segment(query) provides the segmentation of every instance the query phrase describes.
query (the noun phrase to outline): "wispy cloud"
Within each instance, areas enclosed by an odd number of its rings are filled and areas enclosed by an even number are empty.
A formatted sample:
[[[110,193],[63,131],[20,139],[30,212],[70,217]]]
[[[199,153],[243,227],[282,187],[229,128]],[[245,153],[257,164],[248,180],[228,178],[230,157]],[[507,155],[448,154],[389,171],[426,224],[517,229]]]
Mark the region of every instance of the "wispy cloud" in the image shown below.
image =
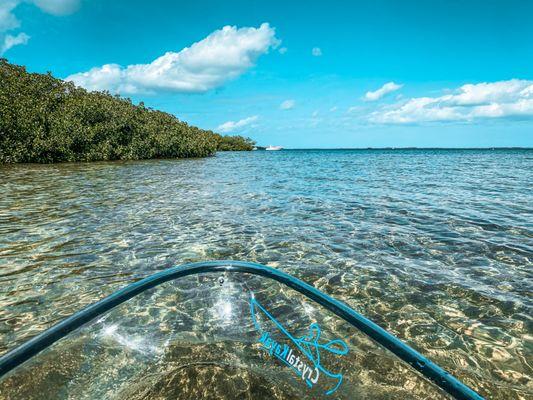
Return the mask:
[[[382,98],[388,94],[392,92],[396,91],[402,88],[404,86],[401,84],[397,84],[394,82],[389,82],[385,84],[380,88],[375,91],[370,91],[365,94],[364,99],[364,100],[369,101],[376,101]]]
[[[289,110],[294,108],[296,103],[295,100],[291,99],[290,99],[283,101],[280,105],[280,109],[285,110]]]
[[[19,4],[19,0],[3,0],[0,4],[0,33],[15,29],[20,26],[20,22],[13,13],[13,11],[18,4]]]
[[[512,80],[473,84],[465,84],[451,94],[435,97],[424,97],[412,98],[404,102],[385,107],[370,114],[369,120],[376,123],[395,124],[402,124],[439,121],[470,121],[485,118],[528,117],[533,117],[533,81],[513,79]]]
[[[0,46],[0,55],[4,54],[6,51],[13,47],[17,45],[26,44],[30,38],[31,37],[26,34],[22,32],[15,36],[8,34],[4,36],[3,42]]]
[[[218,126],[215,130],[221,133],[234,133],[240,131],[245,127],[250,125],[257,121],[258,117],[256,114],[255,116],[251,116],[237,121],[228,121]]]
[[[0,0],[0,56],[13,47],[26,44],[31,37],[22,31],[16,34],[6,33],[18,29],[22,24],[15,15],[14,12],[17,6],[23,2],[23,0]],[[26,0],[25,3],[32,3],[46,13],[54,15],[66,15],[76,11],[79,8],[80,0]]]
[[[322,52],[321,48],[317,47],[313,47],[311,52],[313,56],[318,57],[322,56]]]
[[[318,115],[320,114],[318,110],[316,110],[311,114],[310,123],[310,127],[314,128],[315,127],[319,125],[322,121],[323,119]]]
[[[284,54],[288,51],[287,47],[282,47],[278,49],[278,51],[280,54]]]
[[[80,4],[80,0],[29,0],[32,2],[38,7],[42,10],[50,14],[58,16],[70,14],[78,10]]]
[[[357,106],[352,106],[347,109],[347,113],[359,113],[363,112],[366,108],[366,107],[359,105],[355,105]]]
[[[107,64],[100,67],[96,67],[86,72],[71,75],[66,79],[90,90],[108,90],[113,92],[130,94],[139,93],[151,93],[162,91],[200,93],[219,87],[229,80],[234,79],[241,75],[254,66],[257,59],[271,48],[278,46],[280,42],[275,35],[275,30],[267,23],[263,23],[259,28],[250,27],[238,28],[234,26],[227,26],[215,31],[202,40],[178,52],[168,52],[151,63],[132,65],[125,67],[115,64]]]

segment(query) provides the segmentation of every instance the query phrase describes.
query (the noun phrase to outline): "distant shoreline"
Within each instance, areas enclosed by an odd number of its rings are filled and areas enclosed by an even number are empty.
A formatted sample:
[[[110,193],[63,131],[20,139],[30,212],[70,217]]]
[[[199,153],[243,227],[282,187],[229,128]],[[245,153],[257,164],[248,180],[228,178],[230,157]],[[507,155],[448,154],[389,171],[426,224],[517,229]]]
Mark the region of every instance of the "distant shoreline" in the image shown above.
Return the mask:
[[[286,148],[286,147],[282,150],[350,150],[533,150],[533,147],[337,147],[329,148],[325,147],[321,148]]]
[[[91,162],[100,161],[206,157],[214,155],[218,151],[251,151],[256,143],[250,139],[242,136],[226,136],[190,125],[173,115],[147,107],[141,102],[136,105],[129,99],[108,92],[88,91],[73,84],[55,78],[50,74],[28,73],[24,67],[9,63],[6,59],[0,58],[0,164],[31,163],[50,164],[64,162]]]

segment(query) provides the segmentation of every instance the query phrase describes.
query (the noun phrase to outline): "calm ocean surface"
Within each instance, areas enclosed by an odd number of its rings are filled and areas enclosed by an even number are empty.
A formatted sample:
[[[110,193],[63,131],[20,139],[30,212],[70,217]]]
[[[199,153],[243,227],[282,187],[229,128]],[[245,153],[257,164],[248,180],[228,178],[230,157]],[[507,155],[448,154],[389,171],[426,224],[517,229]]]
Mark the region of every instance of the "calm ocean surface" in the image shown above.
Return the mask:
[[[257,261],[291,273],[342,300],[415,347],[486,396],[501,399],[532,399],[533,315],[533,150],[290,150],[277,152],[220,153],[208,159],[125,162],[81,164],[0,166],[0,353],[22,342],[84,306],[142,277],[183,262],[218,259]]]

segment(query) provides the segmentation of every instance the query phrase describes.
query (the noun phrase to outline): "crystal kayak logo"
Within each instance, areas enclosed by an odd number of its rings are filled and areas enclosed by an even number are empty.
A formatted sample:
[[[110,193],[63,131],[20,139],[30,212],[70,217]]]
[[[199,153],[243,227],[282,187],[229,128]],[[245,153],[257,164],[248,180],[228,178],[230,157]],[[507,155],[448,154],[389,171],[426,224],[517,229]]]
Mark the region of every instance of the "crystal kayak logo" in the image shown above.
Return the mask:
[[[330,378],[333,382],[330,389],[324,391],[328,395],[334,393],[340,386],[343,380],[343,375],[339,373],[333,373],[324,368],[321,363],[321,351],[326,351],[333,354],[342,356],[348,353],[348,346],[341,340],[337,339],[324,343],[320,343],[321,328],[315,323],[310,324],[308,334],[300,337],[295,337],[284,328],[282,324],[278,321],[264,308],[258,302],[252,294],[250,298],[251,315],[254,324],[260,334],[259,341],[261,348],[284,363],[311,388],[325,376]],[[272,333],[262,327],[270,324],[273,328]],[[264,318],[268,319],[262,325],[259,320]],[[289,342],[281,344],[281,341]]]

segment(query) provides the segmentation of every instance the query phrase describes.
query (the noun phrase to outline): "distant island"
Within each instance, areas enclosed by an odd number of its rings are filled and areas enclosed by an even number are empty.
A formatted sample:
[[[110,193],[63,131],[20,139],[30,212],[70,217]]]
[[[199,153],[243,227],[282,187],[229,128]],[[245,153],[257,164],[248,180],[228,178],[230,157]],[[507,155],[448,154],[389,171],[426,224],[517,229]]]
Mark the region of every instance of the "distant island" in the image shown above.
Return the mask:
[[[143,103],[135,106],[130,99],[104,92],[90,92],[71,83],[55,78],[50,74],[28,73],[24,67],[11,64],[5,59],[0,59],[0,163],[35,163],[78,162],[112,160],[136,160],[140,159],[206,157],[212,155],[217,151],[252,151],[255,144],[251,139],[240,136],[223,136],[211,131],[191,126],[171,114],[147,108]]]

